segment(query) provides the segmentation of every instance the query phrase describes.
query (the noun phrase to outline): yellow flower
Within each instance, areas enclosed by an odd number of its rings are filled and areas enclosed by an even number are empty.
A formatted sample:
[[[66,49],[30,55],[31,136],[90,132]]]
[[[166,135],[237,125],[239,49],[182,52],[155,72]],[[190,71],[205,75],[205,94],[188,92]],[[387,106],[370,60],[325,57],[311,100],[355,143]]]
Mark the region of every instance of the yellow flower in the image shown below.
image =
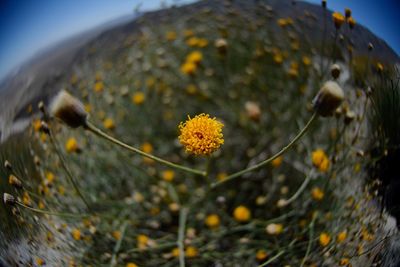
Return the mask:
[[[179,257],[180,252],[179,249],[180,248],[176,248],[172,249],[171,253],[173,257]]]
[[[145,96],[143,92],[135,92],[132,97],[132,102],[137,105],[141,105],[145,100]]]
[[[35,119],[32,123],[33,128],[35,132],[38,132],[40,130],[41,126],[41,120],[39,119]]]
[[[46,179],[47,183],[52,183],[54,181],[55,177],[54,173],[50,172],[46,172]]]
[[[176,32],[172,31],[168,31],[166,34],[166,39],[169,41],[174,41],[177,37],[177,36]]]
[[[353,17],[349,17],[347,20],[347,22],[350,28],[353,29],[356,23],[356,22]]]
[[[312,198],[318,201],[322,200],[324,196],[324,192],[318,187],[314,187],[311,192]]]
[[[26,206],[30,206],[31,204],[31,199],[28,193],[26,192],[24,192],[23,195],[22,201]]]
[[[166,170],[162,172],[162,178],[166,181],[170,182],[173,181],[173,180],[175,176],[175,172],[172,170]]]
[[[79,146],[76,139],[72,137],[68,139],[65,145],[65,148],[68,153],[77,152],[79,151]]]
[[[37,265],[40,266],[42,266],[46,263],[45,262],[42,258],[36,258],[35,260]]]
[[[141,149],[143,152],[147,153],[151,153],[153,151],[153,147],[150,143],[146,142],[142,144]]]
[[[322,149],[318,149],[312,152],[312,162],[314,166],[318,168],[321,172],[325,172],[328,170],[330,163],[329,159],[325,153]]]
[[[210,228],[215,228],[219,227],[220,223],[220,219],[218,215],[216,214],[211,214],[207,216],[205,220],[205,224]]]
[[[339,29],[344,22],[345,22],[345,18],[342,14],[338,12],[334,12],[332,15],[332,18],[336,28]]]
[[[180,133],[179,140],[181,144],[185,147],[186,152],[195,154],[196,155],[209,155],[220,147],[224,142],[222,131],[223,124],[214,118],[210,118],[208,114],[203,113],[194,117],[195,118],[190,118],[184,123],[181,122],[179,126]]]
[[[351,261],[347,258],[342,258],[339,263],[340,266],[348,266],[350,262]]]
[[[191,84],[186,87],[186,92],[191,95],[195,94],[197,91],[197,87],[195,85]]]
[[[302,59],[303,64],[306,66],[312,65],[310,64],[312,63],[310,58],[307,56],[303,56]]]
[[[100,82],[96,82],[94,86],[94,90],[95,92],[99,92],[103,91],[104,87],[104,86],[103,82],[99,81]]]
[[[236,207],[233,213],[234,218],[239,222],[245,222],[249,221],[251,217],[251,213],[249,209],[246,207],[242,205]]]
[[[191,52],[188,56],[187,55],[186,62],[191,62],[195,64],[199,64],[202,61],[203,57],[202,53],[199,51],[195,51]]]
[[[320,245],[325,247],[326,246],[328,245],[331,239],[329,234],[324,232],[322,233],[321,233],[319,237],[319,241]]]
[[[257,251],[256,254],[256,259],[259,261],[264,261],[267,257],[268,255],[266,251],[262,249],[261,249]]]
[[[343,231],[339,233],[337,237],[337,242],[340,243],[344,241],[347,237],[347,231]]]
[[[75,228],[76,229],[73,229],[71,233],[73,238],[76,240],[80,240],[81,238],[81,233],[79,229]]]
[[[103,123],[104,128],[111,130],[115,128],[115,125],[114,121],[110,118],[106,118]]]
[[[283,225],[281,224],[272,223],[268,225],[267,224],[266,231],[267,233],[271,235],[280,235],[278,234],[282,233],[283,229]]]
[[[147,246],[150,240],[150,239],[147,235],[141,234],[137,236],[137,247],[140,249],[145,249]]]
[[[181,67],[180,69],[182,73],[186,74],[187,75],[193,75],[195,72],[197,68],[196,64],[192,62],[185,62]]]
[[[222,172],[221,172],[217,174],[217,180],[220,181],[224,180],[228,175],[226,174],[228,173]]]
[[[119,240],[120,240],[121,236],[121,232],[119,231],[113,231],[112,234],[111,234],[114,239]]]
[[[139,266],[134,263],[130,262],[126,264],[126,267],[137,267]]]
[[[277,167],[278,167],[282,164],[283,160],[283,156],[280,156],[278,157],[271,162],[272,166],[276,168]]]
[[[197,45],[199,46],[197,47],[203,48],[209,45],[207,44],[209,43],[207,39],[203,38],[200,38]]]
[[[199,38],[195,37],[190,37],[192,38],[189,38],[186,42],[187,45],[192,47],[197,46],[199,42]]]
[[[186,250],[185,254],[187,258],[193,258],[198,256],[198,252],[197,248],[196,248],[192,246],[188,246],[186,249]]]

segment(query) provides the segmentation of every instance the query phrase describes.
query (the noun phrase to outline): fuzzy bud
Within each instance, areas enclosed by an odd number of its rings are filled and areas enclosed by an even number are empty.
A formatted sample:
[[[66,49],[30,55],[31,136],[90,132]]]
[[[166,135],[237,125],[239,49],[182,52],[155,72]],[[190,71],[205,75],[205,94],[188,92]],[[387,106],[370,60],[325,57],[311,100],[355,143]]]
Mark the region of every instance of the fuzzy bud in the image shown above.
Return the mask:
[[[313,101],[313,107],[316,113],[324,117],[331,116],[340,105],[344,99],[344,93],[340,86],[336,82],[332,81],[327,81],[321,88],[316,96]]]
[[[85,109],[83,104],[76,98],[72,96],[68,93],[62,89],[55,97],[51,103],[50,108],[50,114],[55,117],[59,119],[72,128],[76,128],[85,125],[87,120],[88,115]]]
[[[341,70],[340,66],[337,64],[333,64],[331,67],[331,76],[335,79],[336,79],[340,76]]]
[[[3,197],[4,204],[8,204],[11,205],[15,204],[16,200],[15,200],[14,196],[11,195],[7,193],[5,193],[4,192]]]
[[[22,183],[16,176],[12,175],[10,175],[8,180],[10,185],[12,185],[16,187],[17,188],[22,188]]]

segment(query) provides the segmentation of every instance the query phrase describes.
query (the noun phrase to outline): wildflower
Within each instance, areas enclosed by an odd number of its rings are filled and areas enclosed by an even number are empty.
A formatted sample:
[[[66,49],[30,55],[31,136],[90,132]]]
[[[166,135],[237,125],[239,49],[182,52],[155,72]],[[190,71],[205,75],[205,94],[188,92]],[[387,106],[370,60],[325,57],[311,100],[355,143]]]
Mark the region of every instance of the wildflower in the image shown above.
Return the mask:
[[[186,249],[186,250],[185,254],[187,258],[193,258],[198,256],[198,252],[197,248],[196,248],[192,246],[188,246]]]
[[[135,202],[140,203],[144,201],[144,197],[140,192],[136,192],[133,194],[133,198]]]
[[[348,266],[350,262],[351,261],[347,258],[342,258],[339,263],[340,266]]]
[[[115,128],[115,125],[114,121],[110,118],[106,118],[103,123],[104,128],[111,130]]]
[[[22,183],[16,176],[12,175],[10,175],[8,179],[9,184],[15,186],[17,188],[22,188]]]
[[[174,248],[173,250],[172,248],[171,254],[172,256],[177,258],[177,256],[178,258],[180,253],[179,248]]]
[[[176,32],[172,31],[168,31],[166,34],[166,39],[169,41],[174,41],[177,37],[177,36]]]
[[[205,222],[206,226],[208,226],[210,228],[215,228],[219,227],[220,223],[220,219],[218,215],[216,214],[211,214],[206,217]]]
[[[198,42],[198,47],[203,48],[207,46],[208,46],[208,40],[204,38],[200,38]]]
[[[137,236],[137,247],[140,249],[144,249],[148,246],[150,239],[149,237],[143,234],[141,234]]]
[[[139,266],[134,263],[130,262],[126,264],[126,267],[137,267]]]
[[[337,242],[340,243],[344,241],[347,237],[347,231],[341,231],[337,236]]]
[[[104,88],[104,86],[103,82],[99,81],[95,83],[93,88],[95,92],[102,92]]]
[[[113,231],[111,234],[114,239],[119,240],[120,240],[121,236],[121,232],[119,231]]]
[[[303,56],[302,59],[303,64],[306,66],[312,65],[310,64],[312,63],[310,58],[307,56]]]
[[[278,157],[271,162],[272,166],[276,168],[280,166],[282,164],[283,160],[283,156],[280,156]]]
[[[250,220],[251,216],[251,214],[250,210],[246,207],[242,205],[240,205],[234,209],[233,215],[235,219],[239,222],[246,222]]]
[[[35,260],[37,265],[39,266],[43,266],[45,263],[45,261],[41,258],[37,257]]]
[[[68,93],[62,89],[56,96],[52,101],[50,105],[50,114],[55,117],[59,119],[72,128],[76,128],[80,126],[85,126],[88,115],[85,110],[84,106],[79,100],[72,96]]]
[[[25,206],[30,206],[31,204],[31,199],[28,193],[26,192],[24,192],[23,195],[22,200],[23,204],[27,205]]]
[[[173,180],[175,176],[175,172],[172,170],[166,170],[162,172],[162,178],[166,181],[170,182],[173,181]]]
[[[339,29],[344,22],[345,21],[345,17],[342,14],[338,12],[334,12],[332,15],[333,21],[335,25],[336,29]]]
[[[349,17],[347,20],[348,26],[349,24],[350,29],[353,29],[356,23],[356,22],[353,17]]]
[[[317,114],[324,117],[333,115],[333,114],[337,107],[341,104],[344,99],[344,93],[340,86],[336,82],[332,81],[327,81],[321,88],[316,96],[313,101],[313,107]]]
[[[278,234],[282,233],[283,229],[283,225],[282,224],[278,224],[273,223],[266,225],[266,232],[271,235],[280,235]]]
[[[218,173],[216,178],[217,178],[218,181],[222,181],[223,180],[227,177],[227,173],[223,172],[219,172],[221,173]]]
[[[79,229],[76,228],[72,230],[71,234],[74,239],[78,241],[79,240],[81,239],[81,233]]]
[[[383,72],[384,68],[383,64],[379,62],[376,64],[376,68],[378,72]]]
[[[226,40],[227,39],[220,38],[216,40],[214,44],[218,51],[221,55],[225,55],[227,51],[228,44]]]
[[[41,124],[41,120],[39,119],[37,119],[32,122],[32,126],[35,132],[38,132],[40,129]]]
[[[199,64],[202,61],[203,57],[202,53],[199,51],[195,51],[191,52],[188,56],[187,55],[186,62],[191,62],[195,64]]]
[[[187,121],[183,123],[181,122],[179,126],[180,133],[179,140],[182,145],[184,145],[186,152],[195,154],[196,155],[209,155],[220,147],[224,142],[222,131],[223,124],[214,118],[210,118],[208,114],[203,113],[194,117],[193,119],[189,117]]]
[[[189,75],[193,75],[195,72],[197,68],[196,64],[195,64],[192,62],[185,62],[181,67],[180,69],[183,74]]]
[[[319,241],[320,245],[324,247],[328,245],[330,241],[330,239],[331,239],[329,234],[324,232],[322,233],[321,233],[319,237]]]
[[[275,63],[280,64],[283,62],[283,58],[281,54],[280,53],[276,53],[273,58],[273,59]]]
[[[260,262],[264,261],[267,257],[268,255],[266,251],[262,249],[258,250],[256,253],[256,257],[257,261],[261,261]]]
[[[187,45],[192,47],[197,46],[199,42],[199,38],[195,37],[190,37],[192,38],[189,38],[186,42]]]
[[[79,152],[80,149],[76,139],[72,137],[68,139],[65,145],[65,148],[68,153],[77,152]]]
[[[334,63],[331,67],[331,74],[334,79],[337,79],[339,76],[341,72],[341,69],[339,65],[335,64]]]
[[[132,102],[137,105],[141,105],[145,100],[145,96],[143,92],[135,92],[132,97]]]
[[[169,208],[171,212],[178,212],[180,208],[180,205],[178,203],[174,202],[169,204]]]
[[[312,197],[313,199],[318,201],[322,200],[324,196],[324,192],[318,187],[314,187],[311,192]]]
[[[15,204],[16,200],[15,200],[14,196],[11,195],[7,193],[4,193],[3,196],[3,200],[4,204]]]
[[[325,172],[328,170],[330,163],[329,159],[325,153],[322,149],[318,149],[312,152],[312,164],[320,170],[318,171]]]

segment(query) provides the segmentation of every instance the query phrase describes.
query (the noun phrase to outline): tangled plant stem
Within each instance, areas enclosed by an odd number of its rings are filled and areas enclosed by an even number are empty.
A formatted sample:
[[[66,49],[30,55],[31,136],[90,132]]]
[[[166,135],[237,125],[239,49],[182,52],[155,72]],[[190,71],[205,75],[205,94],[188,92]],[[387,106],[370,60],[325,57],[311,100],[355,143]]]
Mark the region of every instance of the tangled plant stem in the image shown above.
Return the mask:
[[[275,159],[282,155],[298,141],[307,131],[316,118],[318,114],[314,113],[304,127],[289,144],[284,147],[277,153],[271,157],[259,163],[240,171],[232,174],[226,177],[226,178],[211,185],[211,188],[215,188],[225,183],[241,176],[246,173],[253,171],[262,167],[268,164],[274,160]]]
[[[151,159],[158,162],[173,168],[177,169],[194,174],[204,176],[206,176],[206,172],[204,171],[199,170],[187,167],[177,164],[168,161],[147,153],[126,144],[122,142],[117,139],[110,136],[101,130],[91,123],[92,122],[87,121],[85,127],[86,129],[99,136],[105,139],[126,149],[130,151]]]

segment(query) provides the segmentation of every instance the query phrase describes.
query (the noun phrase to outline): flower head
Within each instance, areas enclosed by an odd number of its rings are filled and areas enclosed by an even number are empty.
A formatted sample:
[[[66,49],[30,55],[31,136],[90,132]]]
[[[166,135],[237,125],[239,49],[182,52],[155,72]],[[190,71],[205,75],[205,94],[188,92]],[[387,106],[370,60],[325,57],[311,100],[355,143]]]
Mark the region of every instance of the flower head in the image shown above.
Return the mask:
[[[216,214],[211,214],[207,216],[205,220],[205,224],[210,228],[216,228],[218,227],[220,223],[220,219],[218,215]]]
[[[329,159],[325,152],[321,149],[318,149],[312,152],[312,164],[320,170],[318,171],[325,172],[328,170],[330,163]]]
[[[319,237],[319,241],[320,245],[324,247],[328,245],[331,239],[329,234],[324,232],[322,233],[321,233]]]
[[[179,140],[182,145],[184,145],[186,152],[195,154],[196,155],[209,155],[219,148],[224,142],[222,131],[223,124],[214,118],[210,118],[208,114],[202,114],[198,115],[193,118],[189,118],[186,122],[180,123],[179,127],[180,133]]]
[[[333,115],[334,111],[338,108],[344,99],[344,93],[342,89],[336,82],[332,81],[327,81],[321,88],[318,93],[315,97],[313,101],[313,106],[315,111],[321,116],[325,117]]]
[[[246,207],[242,205],[236,207],[233,213],[235,219],[240,222],[245,222],[249,221],[251,217],[251,213],[249,209]]]
[[[344,22],[345,22],[345,18],[342,14],[338,12],[334,12],[332,15],[332,18],[336,28],[339,29]]]

